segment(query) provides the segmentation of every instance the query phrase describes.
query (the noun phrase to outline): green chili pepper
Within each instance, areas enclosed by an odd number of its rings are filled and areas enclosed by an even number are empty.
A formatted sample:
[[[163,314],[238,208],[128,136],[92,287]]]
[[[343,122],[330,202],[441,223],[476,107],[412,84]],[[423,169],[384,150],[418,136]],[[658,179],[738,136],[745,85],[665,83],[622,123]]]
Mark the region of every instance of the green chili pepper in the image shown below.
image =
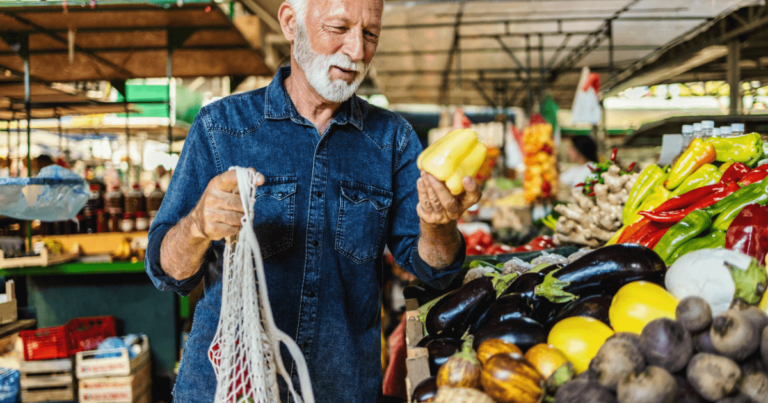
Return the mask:
[[[761,136],[757,133],[752,133],[741,136],[721,138],[715,137],[707,139],[706,142],[712,144],[715,149],[717,161],[726,161],[731,159],[737,162],[747,162],[751,160],[756,156],[762,153],[762,143]]]
[[[709,228],[711,224],[711,219],[708,213],[701,210],[695,210],[690,213],[678,223],[671,227],[659,241],[653,250],[666,262],[681,245],[694,238]]]
[[[726,231],[732,222],[745,206],[752,204],[756,204],[763,205],[768,204],[768,187],[764,187],[748,194],[741,198],[735,200],[728,204],[712,223],[712,228],[716,230],[721,230]]]
[[[708,213],[712,218],[720,214],[734,201],[745,197],[754,193],[759,193],[761,190],[761,182],[758,182],[744,187],[724,198],[715,204],[703,210]]]
[[[654,164],[645,168],[640,174],[634,185],[630,191],[622,213],[623,222],[628,223],[630,218],[637,212],[641,204],[653,191],[657,187],[662,185],[668,176],[663,169]]]
[[[665,263],[669,266],[673,264],[680,257],[690,252],[703,249],[713,249],[725,246],[726,232],[717,230],[702,237],[693,239],[681,245]]]
[[[686,193],[691,190],[701,187],[717,183],[721,179],[722,175],[718,168],[711,164],[704,164],[693,173],[685,179],[683,183],[672,192],[671,197],[679,196]]]

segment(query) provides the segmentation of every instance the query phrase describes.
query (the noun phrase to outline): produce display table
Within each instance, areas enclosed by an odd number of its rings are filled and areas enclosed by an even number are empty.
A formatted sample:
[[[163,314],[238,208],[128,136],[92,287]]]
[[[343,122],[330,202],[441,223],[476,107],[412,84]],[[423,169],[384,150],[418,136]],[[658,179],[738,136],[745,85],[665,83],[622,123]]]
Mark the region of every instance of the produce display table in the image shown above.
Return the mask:
[[[14,279],[17,284],[17,296],[20,307],[28,309],[31,316],[36,317],[38,328],[60,325],[72,318],[111,315],[117,318],[117,334],[142,333],[147,335],[151,344],[154,395],[160,397],[168,395],[173,384],[173,371],[179,349],[179,338],[180,320],[178,298],[174,293],[158,291],[145,273],[143,260],[136,263],[126,262],[104,263],[68,263],[45,267],[34,267],[0,270],[0,276]]]

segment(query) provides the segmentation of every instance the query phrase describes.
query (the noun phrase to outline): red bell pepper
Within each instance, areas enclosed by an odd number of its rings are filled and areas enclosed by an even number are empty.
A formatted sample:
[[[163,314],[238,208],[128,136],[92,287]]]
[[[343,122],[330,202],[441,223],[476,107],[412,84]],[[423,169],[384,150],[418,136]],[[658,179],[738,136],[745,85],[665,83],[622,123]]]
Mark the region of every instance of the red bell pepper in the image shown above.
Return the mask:
[[[519,246],[513,249],[513,252],[536,251],[553,248],[556,247],[551,237],[547,236],[540,236],[535,238],[525,245]]]
[[[653,222],[676,223],[680,221],[692,211],[702,209],[711,206],[736,191],[740,189],[737,183],[728,183],[725,189],[718,191],[698,200],[687,208],[673,211],[657,212],[642,211],[638,213]]]
[[[485,248],[479,245],[475,244],[476,245],[468,245],[466,254],[469,256],[474,255],[484,255],[485,253]]]
[[[739,184],[743,187],[755,183],[762,181],[768,174],[768,164],[764,164],[755,168],[739,180]]]
[[[718,192],[726,189],[727,185],[726,183],[718,183],[694,189],[679,196],[674,197],[661,204],[661,205],[652,211],[657,213],[676,210],[688,207],[703,198],[714,192]]]
[[[730,225],[726,233],[725,249],[728,249],[741,252],[757,259],[760,264],[764,264],[766,255],[768,252],[768,227],[768,206],[760,206],[756,204],[752,204],[743,208]]]
[[[746,175],[752,171],[745,163],[738,162],[731,165],[723,174],[720,180],[720,183],[733,183],[737,182],[741,179]]]

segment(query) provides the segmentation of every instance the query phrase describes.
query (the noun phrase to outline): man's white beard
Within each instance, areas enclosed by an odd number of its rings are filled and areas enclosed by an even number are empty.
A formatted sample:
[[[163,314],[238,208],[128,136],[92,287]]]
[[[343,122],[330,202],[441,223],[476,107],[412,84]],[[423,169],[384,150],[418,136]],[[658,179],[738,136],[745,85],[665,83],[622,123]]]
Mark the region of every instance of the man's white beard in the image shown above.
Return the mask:
[[[304,23],[298,22],[293,55],[296,61],[302,69],[310,84],[320,96],[330,102],[341,103],[352,97],[367,73],[369,66],[362,62],[352,62],[349,57],[340,52],[330,55],[323,55],[317,53],[312,49]],[[333,65],[346,70],[353,70],[357,72],[355,80],[350,84],[341,79],[330,80],[330,69]]]

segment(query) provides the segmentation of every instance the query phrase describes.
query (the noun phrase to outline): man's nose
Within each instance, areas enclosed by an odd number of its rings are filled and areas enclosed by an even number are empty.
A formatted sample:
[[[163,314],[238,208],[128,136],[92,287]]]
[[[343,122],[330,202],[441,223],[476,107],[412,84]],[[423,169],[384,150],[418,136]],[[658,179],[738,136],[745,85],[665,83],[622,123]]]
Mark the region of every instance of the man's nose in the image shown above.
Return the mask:
[[[363,34],[362,30],[350,30],[347,35],[345,47],[345,52],[352,62],[360,62],[364,60],[364,41]]]

